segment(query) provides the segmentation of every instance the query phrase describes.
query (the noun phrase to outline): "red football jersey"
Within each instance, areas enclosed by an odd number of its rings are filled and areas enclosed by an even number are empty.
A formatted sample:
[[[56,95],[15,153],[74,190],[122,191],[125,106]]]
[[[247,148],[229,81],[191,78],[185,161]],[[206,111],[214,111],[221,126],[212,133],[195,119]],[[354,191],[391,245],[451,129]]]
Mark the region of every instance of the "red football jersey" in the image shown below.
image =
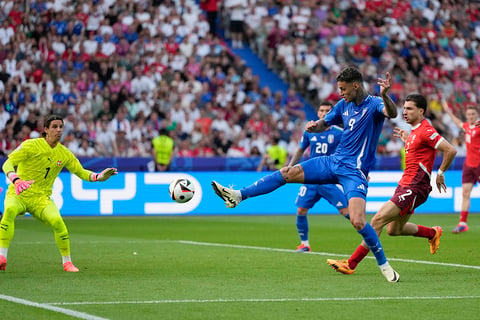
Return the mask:
[[[412,130],[405,144],[405,162],[406,166],[402,177],[399,183],[401,185],[420,184],[418,183],[430,184],[430,177],[434,163],[436,154],[436,150],[444,138],[436,131],[425,118],[421,123],[412,128]]]
[[[468,122],[463,123],[463,128],[465,131],[466,155],[466,164],[470,167],[476,167],[480,166],[480,128],[475,128],[475,125],[471,126]]]

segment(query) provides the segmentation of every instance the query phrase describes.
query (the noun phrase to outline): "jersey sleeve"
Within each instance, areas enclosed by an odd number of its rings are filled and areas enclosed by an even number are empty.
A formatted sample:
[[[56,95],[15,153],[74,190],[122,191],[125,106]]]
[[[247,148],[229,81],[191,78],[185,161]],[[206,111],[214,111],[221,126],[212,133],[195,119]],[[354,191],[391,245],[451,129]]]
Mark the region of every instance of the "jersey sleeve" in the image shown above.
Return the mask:
[[[27,140],[22,143],[13,151],[8,155],[8,158],[13,166],[15,167],[16,166],[23,161],[30,158],[32,154],[33,145],[30,142],[30,140]]]
[[[310,143],[309,135],[308,132],[306,132],[304,131],[303,135],[300,141],[299,145],[301,149],[305,150],[309,147]]]
[[[81,179],[87,181],[92,181],[90,178],[93,173],[94,175],[94,172],[83,168],[83,167],[78,159],[73,153],[69,151],[68,154],[68,160],[66,166],[67,170]]]
[[[385,105],[383,101],[384,100],[379,97],[372,97],[378,101],[377,104],[376,108],[375,117],[377,119],[383,120],[386,117],[383,110],[384,110]]]
[[[343,99],[342,99],[333,106],[331,110],[327,113],[324,119],[328,126],[329,125],[342,124],[342,118],[341,113],[342,115],[342,110],[345,104]]]
[[[424,137],[423,137],[426,144],[435,149],[437,149],[440,144],[444,139],[432,126],[428,126],[423,132]]]

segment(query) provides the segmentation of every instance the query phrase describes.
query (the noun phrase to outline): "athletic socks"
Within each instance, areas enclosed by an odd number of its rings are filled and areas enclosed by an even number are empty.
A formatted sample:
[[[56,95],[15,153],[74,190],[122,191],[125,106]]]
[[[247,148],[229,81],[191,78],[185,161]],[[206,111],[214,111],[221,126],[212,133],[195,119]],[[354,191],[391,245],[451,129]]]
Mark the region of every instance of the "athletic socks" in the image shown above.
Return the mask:
[[[3,257],[7,258],[8,252],[8,248],[0,248],[0,255],[5,256]]]
[[[370,250],[374,255],[376,259],[379,266],[384,265],[387,261],[384,252],[377,234],[372,226],[368,223],[366,223],[365,227],[357,232],[362,235],[365,242],[368,246]]]
[[[308,233],[309,229],[308,220],[306,215],[297,215],[297,219],[296,223],[297,229],[300,239],[302,242],[304,244],[308,246],[308,244],[305,244],[304,241],[308,241]]]
[[[421,225],[417,225],[418,229],[417,233],[413,236],[417,237],[421,237],[431,239],[435,236],[436,232],[433,228],[427,227]]]
[[[467,219],[469,212],[467,211],[461,211],[460,216],[460,222],[464,222],[467,223]]]
[[[364,247],[361,245],[359,245],[355,251],[348,260],[348,265],[351,269],[355,269],[358,264],[367,256],[370,250],[369,249]]]
[[[249,186],[245,187],[240,190],[242,200],[252,197],[258,196],[260,195],[269,193],[284,185],[286,183],[280,171],[277,170],[271,174],[264,177]]]

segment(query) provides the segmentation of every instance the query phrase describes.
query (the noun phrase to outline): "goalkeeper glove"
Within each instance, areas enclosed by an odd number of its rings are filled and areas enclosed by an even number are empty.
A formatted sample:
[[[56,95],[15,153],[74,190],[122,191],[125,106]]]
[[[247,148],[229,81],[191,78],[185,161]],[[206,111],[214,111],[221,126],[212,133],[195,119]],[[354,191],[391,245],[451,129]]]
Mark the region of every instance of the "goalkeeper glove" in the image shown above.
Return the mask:
[[[30,188],[32,183],[34,183],[34,180],[32,180],[26,181],[19,178],[18,175],[14,174],[9,177],[14,185],[14,188],[17,195],[18,195],[27,189]]]
[[[93,176],[93,181],[102,181],[102,182],[107,180],[112,176],[117,174],[118,173],[116,168],[107,168],[102,171],[103,172],[97,173],[96,172]]]

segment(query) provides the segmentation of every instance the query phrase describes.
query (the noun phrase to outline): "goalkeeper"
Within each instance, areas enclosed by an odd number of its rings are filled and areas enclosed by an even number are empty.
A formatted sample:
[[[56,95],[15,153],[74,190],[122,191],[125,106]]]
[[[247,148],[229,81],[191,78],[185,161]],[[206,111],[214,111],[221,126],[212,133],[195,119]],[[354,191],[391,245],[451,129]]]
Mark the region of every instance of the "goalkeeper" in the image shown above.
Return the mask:
[[[50,198],[54,181],[64,167],[83,180],[90,181],[105,181],[117,173],[117,168],[108,168],[99,173],[84,169],[78,159],[60,142],[63,132],[64,123],[62,117],[55,115],[48,115],[44,122],[44,131],[40,138],[26,140],[9,155],[2,168],[8,179],[12,182],[9,186],[5,197],[3,217],[0,222],[0,270],[6,269],[8,249],[14,234],[14,224],[15,218],[28,212],[35,218],[52,227],[56,244],[62,257],[63,269],[68,272],[76,272],[80,271],[72,263],[70,253],[70,244],[68,231],[57,207]]]

